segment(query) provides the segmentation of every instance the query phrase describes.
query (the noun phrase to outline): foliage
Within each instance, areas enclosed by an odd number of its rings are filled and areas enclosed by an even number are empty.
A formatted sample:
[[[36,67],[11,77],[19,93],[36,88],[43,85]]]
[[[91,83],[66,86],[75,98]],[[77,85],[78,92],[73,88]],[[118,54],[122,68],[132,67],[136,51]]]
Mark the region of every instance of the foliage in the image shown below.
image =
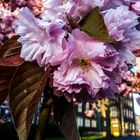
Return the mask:
[[[10,106],[15,121],[15,125],[17,128],[21,140],[26,138],[29,132],[30,126],[31,125],[33,116],[36,109],[36,107],[40,99],[43,90],[49,75],[49,66],[47,71],[45,72],[35,63],[26,62],[25,63],[23,59],[19,57],[20,51],[20,43],[17,43],[17,37],[14,37],[9,40],[8,40],[4,46],[1,50],[0,56],[0,68],[1,72],[0,87],[0,98],[1,104],[9,94]]]
[[[105,42],[114,43],[115,41],[116,40],[112,39],[108,32],[108,30],[104,22],[104,20],[102,16],[99,11],[99,8],[97,7],[95,8],[82,20],[80,22],[81,29],[85,31],[85,32],[91,36],[95,37],[97,39]]]
[[[75,21],[71,15],[67,14],[67,18],[70,23],[70,24],[72,27],[73,28],[79,28],[85,32],[90,36],[96,38],[98,40],[99,40],[111,43],[115,43],[115,40],[111,38],[111,37],[108,32],[108,30],[104,22],[104,20],[102,16],[99,11],[99,8],[97,7],[93,9],[92,8],[91,12],[82,19],[79,24]]]
[[[102,140],[106,139],[106,140],[108,139],[104,137],[106,136],[89,136],[87,137],[82,137],[82,140]]]

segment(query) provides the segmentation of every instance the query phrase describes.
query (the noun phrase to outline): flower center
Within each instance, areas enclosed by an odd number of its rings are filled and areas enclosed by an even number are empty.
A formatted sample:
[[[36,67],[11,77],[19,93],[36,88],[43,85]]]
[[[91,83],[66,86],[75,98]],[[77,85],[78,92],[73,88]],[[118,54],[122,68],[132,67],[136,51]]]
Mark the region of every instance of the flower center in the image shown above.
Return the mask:
[[[90,62],[85,58],[84,58],[80,59],[79,63],[80,61],[80,65],[83,69],[87,69],[90,65]]]

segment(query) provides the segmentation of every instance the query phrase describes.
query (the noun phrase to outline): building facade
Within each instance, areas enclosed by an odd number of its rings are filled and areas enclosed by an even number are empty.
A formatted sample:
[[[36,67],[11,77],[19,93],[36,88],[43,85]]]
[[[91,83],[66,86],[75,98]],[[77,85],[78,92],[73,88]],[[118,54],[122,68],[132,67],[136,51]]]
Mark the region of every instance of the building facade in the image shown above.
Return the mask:
[[[77,124],[82,135],[94,135],[92,134],[99,135],[111,135],[116,137],[118,136],[135,135],[136,128],[135,121],[134,106],[133,102],[133,98],[131,94],[130,95],[126,97],[120,96],[114,96],[114,97],[110,99],[106,99],[98,100],[95,104],[94,102],[94,107],[93,109],[93,104],[86,103],[84,104],[78,104],[76,108],[77,112]],[[92,117],[88,117],[84,114],[85,110],[90,110],[90,109],[94,110],[94,113]]]

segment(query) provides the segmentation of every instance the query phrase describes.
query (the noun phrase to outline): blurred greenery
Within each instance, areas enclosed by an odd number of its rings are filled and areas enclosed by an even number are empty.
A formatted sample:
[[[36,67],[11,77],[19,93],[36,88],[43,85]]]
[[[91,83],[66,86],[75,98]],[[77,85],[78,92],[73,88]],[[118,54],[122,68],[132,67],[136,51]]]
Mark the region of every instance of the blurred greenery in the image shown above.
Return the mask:
[[[64,138],[48,138],[45,140],[67,140]]]
[[[105,138],[104,136],[90,136],[86,137],[82,137],[82,140],[99,140]]]
[[[89,136],[87,137],[82,137],[82,139],[80,140],[100,140],[106,138],[103,136]],[[48,140],[67,140],[64,138],[47,138],[49,139],[45,139]]]

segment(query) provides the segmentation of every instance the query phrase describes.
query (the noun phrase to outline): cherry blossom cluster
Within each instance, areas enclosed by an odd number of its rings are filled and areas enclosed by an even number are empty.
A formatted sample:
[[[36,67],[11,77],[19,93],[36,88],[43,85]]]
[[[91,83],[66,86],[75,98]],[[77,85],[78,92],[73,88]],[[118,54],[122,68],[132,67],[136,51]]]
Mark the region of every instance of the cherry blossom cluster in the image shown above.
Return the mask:
[[[26,7],[22,9],[16,22],[17,27],[15,32],[21,37],[17,40],[22,44],[21,57],[28,61],[37,61],[40,67],[43,67],[45,71],[50,64],[54,70],[53,75],[53,84],[54,90],[56,95],[60,96],[64,95],[68,100],[73,96],[77,97],[80,100],[93,100],[97,98],[104,97],[109,97],[114,93],[118,93],[117,84],[121,82],[120,72],[128,70],[127,64],[135,64],[135,56],[133,53],[134,50],[138,49],[140,45],[139,42],[140,37],[139,24],[140,2],[137,0],[75,0],[48,0],[44,5],[44,9],[39,18],[35,17],[33,13]],[[72,23],[78,25],[89,15],[92,10],[97,7],[99,8],[99,12],[108,31],[109,36],[115,41],[115,43],[111,43],[104,40],[97,39],[96,36],[99,33],[95,33],[95,37],[90,35],[78,26],[73,27]],[[96,20],[92,22],[96,22]]]
[[[13,24],[16,18],[19,13],[19,9],[26,6],[33,11],[34,15],[39,15],[43,9],[43,3],[47,0],[14,0],[4,1],[2,0],[0,3],[0,45],[4,45],[3,44],[6,40],[10,38],[14,35],[15,35],[15,25]]]

